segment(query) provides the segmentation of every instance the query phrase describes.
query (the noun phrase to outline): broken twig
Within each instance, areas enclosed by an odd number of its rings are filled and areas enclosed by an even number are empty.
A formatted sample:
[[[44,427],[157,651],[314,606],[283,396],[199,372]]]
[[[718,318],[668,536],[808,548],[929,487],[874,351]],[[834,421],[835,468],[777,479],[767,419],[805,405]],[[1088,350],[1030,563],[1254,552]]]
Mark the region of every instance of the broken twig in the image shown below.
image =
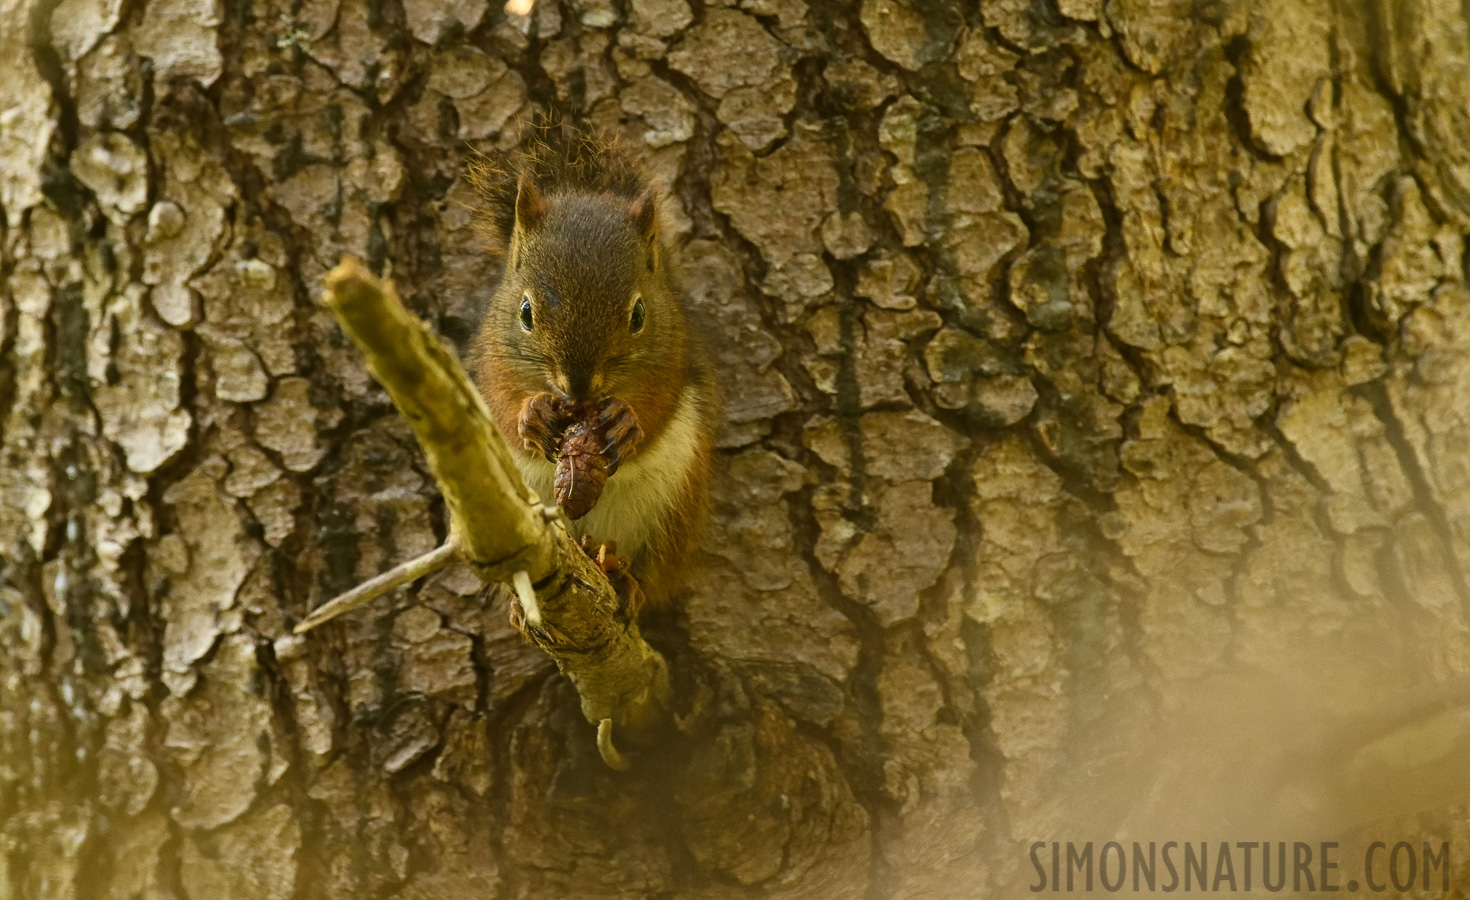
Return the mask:
[[[383,595],[447,566],[458,558],[459,546],[452,533],[444,544],[429,552],[397,566],[361,584],[315,609],[292,630],[299,635],[345,613],[360,607]]]

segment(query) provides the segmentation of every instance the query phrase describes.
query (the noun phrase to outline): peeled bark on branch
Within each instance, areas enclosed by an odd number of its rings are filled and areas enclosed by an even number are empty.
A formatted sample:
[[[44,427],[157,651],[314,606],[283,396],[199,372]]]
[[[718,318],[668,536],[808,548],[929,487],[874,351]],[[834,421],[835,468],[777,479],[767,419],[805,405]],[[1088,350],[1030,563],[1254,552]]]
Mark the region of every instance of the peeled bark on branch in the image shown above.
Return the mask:
[[[525,613],[524,633],[552,658],[577,688],[585,718],[600,729],[598,746],[611,767],[626,767],[611,743],[609,732],[647,744],[667,718],[669,686],[665,660],[643,640],[629,609],[621,602],[604,574],[572,539],[559,516],[550,516],[520,475],[479,394],[451,350],[403,306],[391,285],[377,281],[358,260],[347,258],[327,276],[325,301],[417,436],[452,519],[450,542],[482,580],[515,587]],[[301,622],[297,633],[320,623],[316,614]],[[448,556],[443,547],[429,556]]]

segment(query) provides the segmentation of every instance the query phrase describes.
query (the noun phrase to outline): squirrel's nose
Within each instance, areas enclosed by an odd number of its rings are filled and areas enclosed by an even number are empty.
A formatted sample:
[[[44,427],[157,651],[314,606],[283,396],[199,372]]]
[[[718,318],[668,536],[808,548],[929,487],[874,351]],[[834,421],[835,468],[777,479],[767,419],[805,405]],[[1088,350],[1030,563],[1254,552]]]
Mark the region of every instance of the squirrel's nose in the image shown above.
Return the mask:
[[[604,385],[604,380],[600,372],[588,371],[574,371],[560,373],[552,379],[553,386],[563,398],[575,402],[584,402],[598,399]]]

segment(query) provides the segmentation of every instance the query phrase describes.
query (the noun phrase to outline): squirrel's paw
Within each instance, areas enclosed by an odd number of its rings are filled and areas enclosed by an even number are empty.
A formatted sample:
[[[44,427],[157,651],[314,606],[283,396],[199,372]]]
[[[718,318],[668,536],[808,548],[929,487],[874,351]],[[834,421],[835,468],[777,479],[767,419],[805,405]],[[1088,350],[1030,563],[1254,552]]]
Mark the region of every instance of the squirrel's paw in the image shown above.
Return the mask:
[[[616,542],[596,542],[584,534],[580,540],[581,549],[593,560],[609,580],[623,607],[628,610],[630,618],[636,618],[644,602],[644,595],[641,586],[632,573],[632,558],[616,554]]]
[[[522,404],[518,422],[518,432],[526,449],[535,450],[543,454],[548,461],[555,461],[562,436],[571,418],[563,403],[547,391],[528,396]]]
[[[616,541],[600,542],[585,534],[580,537],[579,542],[580,549],[590,558],[596,562],[600,570],[606,574],[610,575],[629,569],[632,563],[631,558],[618,555],[616,551],[617,546]]]
[[[635,413],[630,405],[624,400],[614,397],[605,401],[597,416],[606,449],[604,453],[609,462],[608,469],[609,476],[616,472],[622,459],[630,455],[641,441],[644,435]]]

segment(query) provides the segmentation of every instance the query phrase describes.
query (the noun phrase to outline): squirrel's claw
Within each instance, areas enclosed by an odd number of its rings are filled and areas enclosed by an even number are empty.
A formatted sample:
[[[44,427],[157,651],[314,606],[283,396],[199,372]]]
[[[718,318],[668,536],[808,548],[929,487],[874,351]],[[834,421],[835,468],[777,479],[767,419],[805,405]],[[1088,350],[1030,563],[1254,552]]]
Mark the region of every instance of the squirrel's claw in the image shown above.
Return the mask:
[[[580,546],[583,551],[608,578],[623,607],[627,608],[631,617],[636,618],[645,600],[641,586],[632,572],[633,562],[631,558],[617,554],[615,541],[599,542],[584,534],[580,540]]]
[[[609,462],[608,475],[616,472],[622,459],[634,452],[644,435],[635,413],[626,401],[619,398],[609,398],[601,411],[599,417],[606,449],[605,454]]]
[[[551,462],[555,462],[559,444],[570,418],[558,400],[551,393],[544,392],[528,396],[523,402],[517,425],[518,433],[526,449],[539,451]]]

